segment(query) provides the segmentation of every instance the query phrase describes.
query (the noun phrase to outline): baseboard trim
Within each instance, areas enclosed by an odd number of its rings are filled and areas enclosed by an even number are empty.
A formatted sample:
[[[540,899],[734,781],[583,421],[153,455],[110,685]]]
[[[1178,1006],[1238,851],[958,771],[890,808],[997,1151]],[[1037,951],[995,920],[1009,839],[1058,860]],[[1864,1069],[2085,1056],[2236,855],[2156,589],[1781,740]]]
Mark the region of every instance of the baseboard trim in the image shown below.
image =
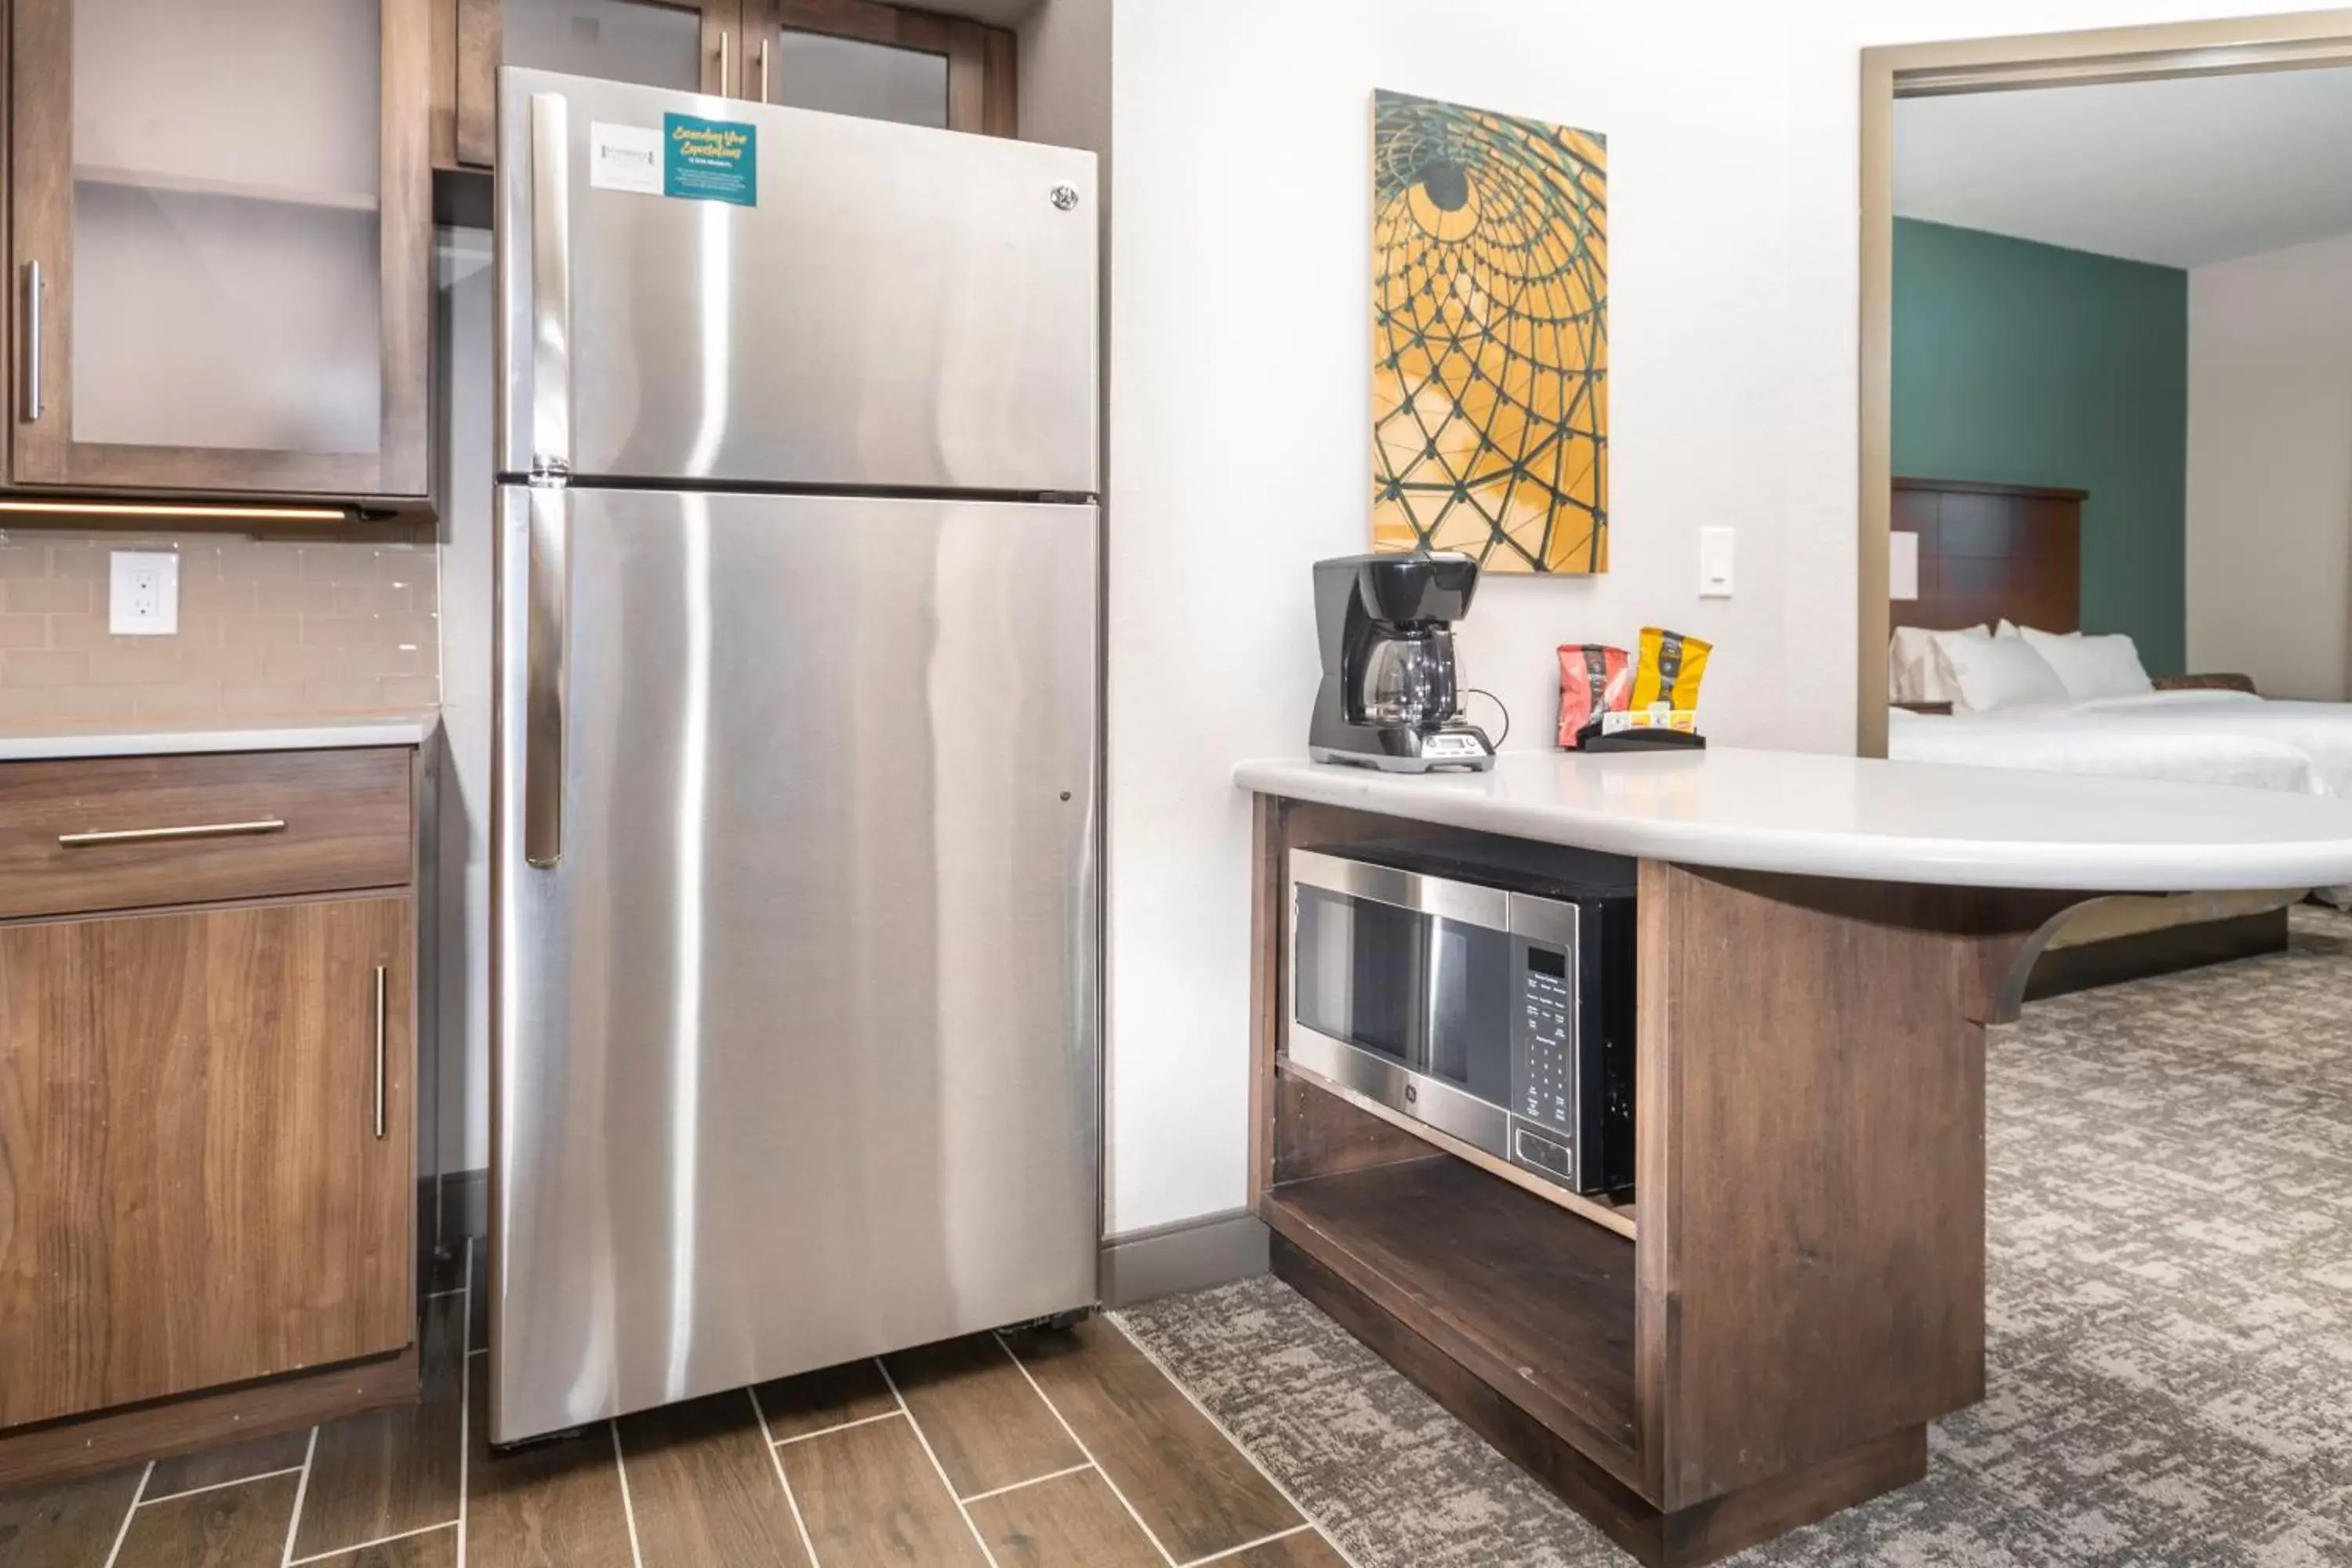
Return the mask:
[[[1105,1306],[1118,1308],[1265,1274],[1269,1269],[1269,1234],[1264,1223],[1247,1209],[1236,1209],[1106,1237],[1100,1248],[1100,1287]]]
[[[378,1409],[412,1405],[420,1398],[420,1348],[415,1343],[384,1356],[72,1416],[0,1433],[0,1489],[50,1484],[142,1461],[196,1452],[227,1443],[283,1434]]]

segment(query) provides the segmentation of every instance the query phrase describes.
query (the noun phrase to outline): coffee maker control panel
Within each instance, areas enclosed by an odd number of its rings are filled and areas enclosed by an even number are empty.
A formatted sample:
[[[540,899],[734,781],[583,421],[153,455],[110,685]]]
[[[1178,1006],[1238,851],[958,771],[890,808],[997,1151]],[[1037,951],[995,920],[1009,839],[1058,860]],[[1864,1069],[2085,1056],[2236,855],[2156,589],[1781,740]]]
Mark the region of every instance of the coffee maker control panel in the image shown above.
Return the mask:
[[[1423,737],[1420,752],[1425,759],[1439,760],[1458,759],[1467,761],[1482,758],[1488,754],[1488,749],[1473,734],[1461,731],[1442,731]]]

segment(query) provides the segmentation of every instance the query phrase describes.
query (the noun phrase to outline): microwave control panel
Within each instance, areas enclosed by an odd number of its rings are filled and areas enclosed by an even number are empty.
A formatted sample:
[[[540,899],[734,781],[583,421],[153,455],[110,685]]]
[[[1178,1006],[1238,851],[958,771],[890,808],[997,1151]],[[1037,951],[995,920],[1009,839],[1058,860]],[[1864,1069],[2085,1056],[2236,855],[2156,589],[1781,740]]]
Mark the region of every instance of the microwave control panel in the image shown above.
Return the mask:
[[[1567,973],[1567,955],[1559,950],[1531,945],[1527,948],[1522,982],[1522,1069],[1514,1110],[1519,1117],[1570,1134],[1575,1127],[1576,1068],[1572,1029],[1573,1000]]]

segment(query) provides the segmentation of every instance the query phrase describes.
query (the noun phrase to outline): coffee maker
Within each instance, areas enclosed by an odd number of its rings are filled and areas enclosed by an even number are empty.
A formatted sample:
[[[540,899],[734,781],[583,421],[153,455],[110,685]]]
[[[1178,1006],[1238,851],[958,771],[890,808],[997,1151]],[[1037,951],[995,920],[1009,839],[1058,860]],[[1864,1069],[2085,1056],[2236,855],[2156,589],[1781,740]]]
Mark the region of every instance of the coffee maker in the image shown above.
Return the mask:
[[[1309,752],[1312,759],[1412,773],[1441,768],[1484,770],[1492,766],[1495,748],[1481,730],[1465,721],[1451,628],[1469,609],[1479,567],[1468,555],[1376,553],[1324,560],[1313,567],[1323,674],[1310,728]]]

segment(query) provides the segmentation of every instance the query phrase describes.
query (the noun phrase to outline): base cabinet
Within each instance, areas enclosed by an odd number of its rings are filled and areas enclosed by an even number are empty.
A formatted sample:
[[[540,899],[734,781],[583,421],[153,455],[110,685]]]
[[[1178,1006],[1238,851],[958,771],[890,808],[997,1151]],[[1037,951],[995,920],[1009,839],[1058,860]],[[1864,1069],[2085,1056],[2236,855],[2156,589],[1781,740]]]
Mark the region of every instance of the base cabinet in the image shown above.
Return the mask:
[[[1985,1395],[1985,1024],[2011,1019],[2042,933],[2083,894],[1757,874],[1643,859],[1638,871],[1636,1189],[1610,1212],[1542,1184],[1518,1184],[1479,1163],[1486,1156],[1418,1122],[1404,1124],[1286,1055],[1291,849],[1407,836],[1507,865],[1516,842],[1447,826],[1261,795],[1255,829],[1252,1206],[1272,1229],[1274,1270],[1651,1568],[1696,1568],[1922,1479],[1928,1425]]]
[[[0,1490],[336,1419],[415,1396],[419,816],[425,753],[414,746],[0,762]]]
[[[0,1376],[0,1428],[400,1350],[412,1337],[412,1268],[411,900],[403,896],[46,922],[0,930],[0,1344],[41,1348]]]

